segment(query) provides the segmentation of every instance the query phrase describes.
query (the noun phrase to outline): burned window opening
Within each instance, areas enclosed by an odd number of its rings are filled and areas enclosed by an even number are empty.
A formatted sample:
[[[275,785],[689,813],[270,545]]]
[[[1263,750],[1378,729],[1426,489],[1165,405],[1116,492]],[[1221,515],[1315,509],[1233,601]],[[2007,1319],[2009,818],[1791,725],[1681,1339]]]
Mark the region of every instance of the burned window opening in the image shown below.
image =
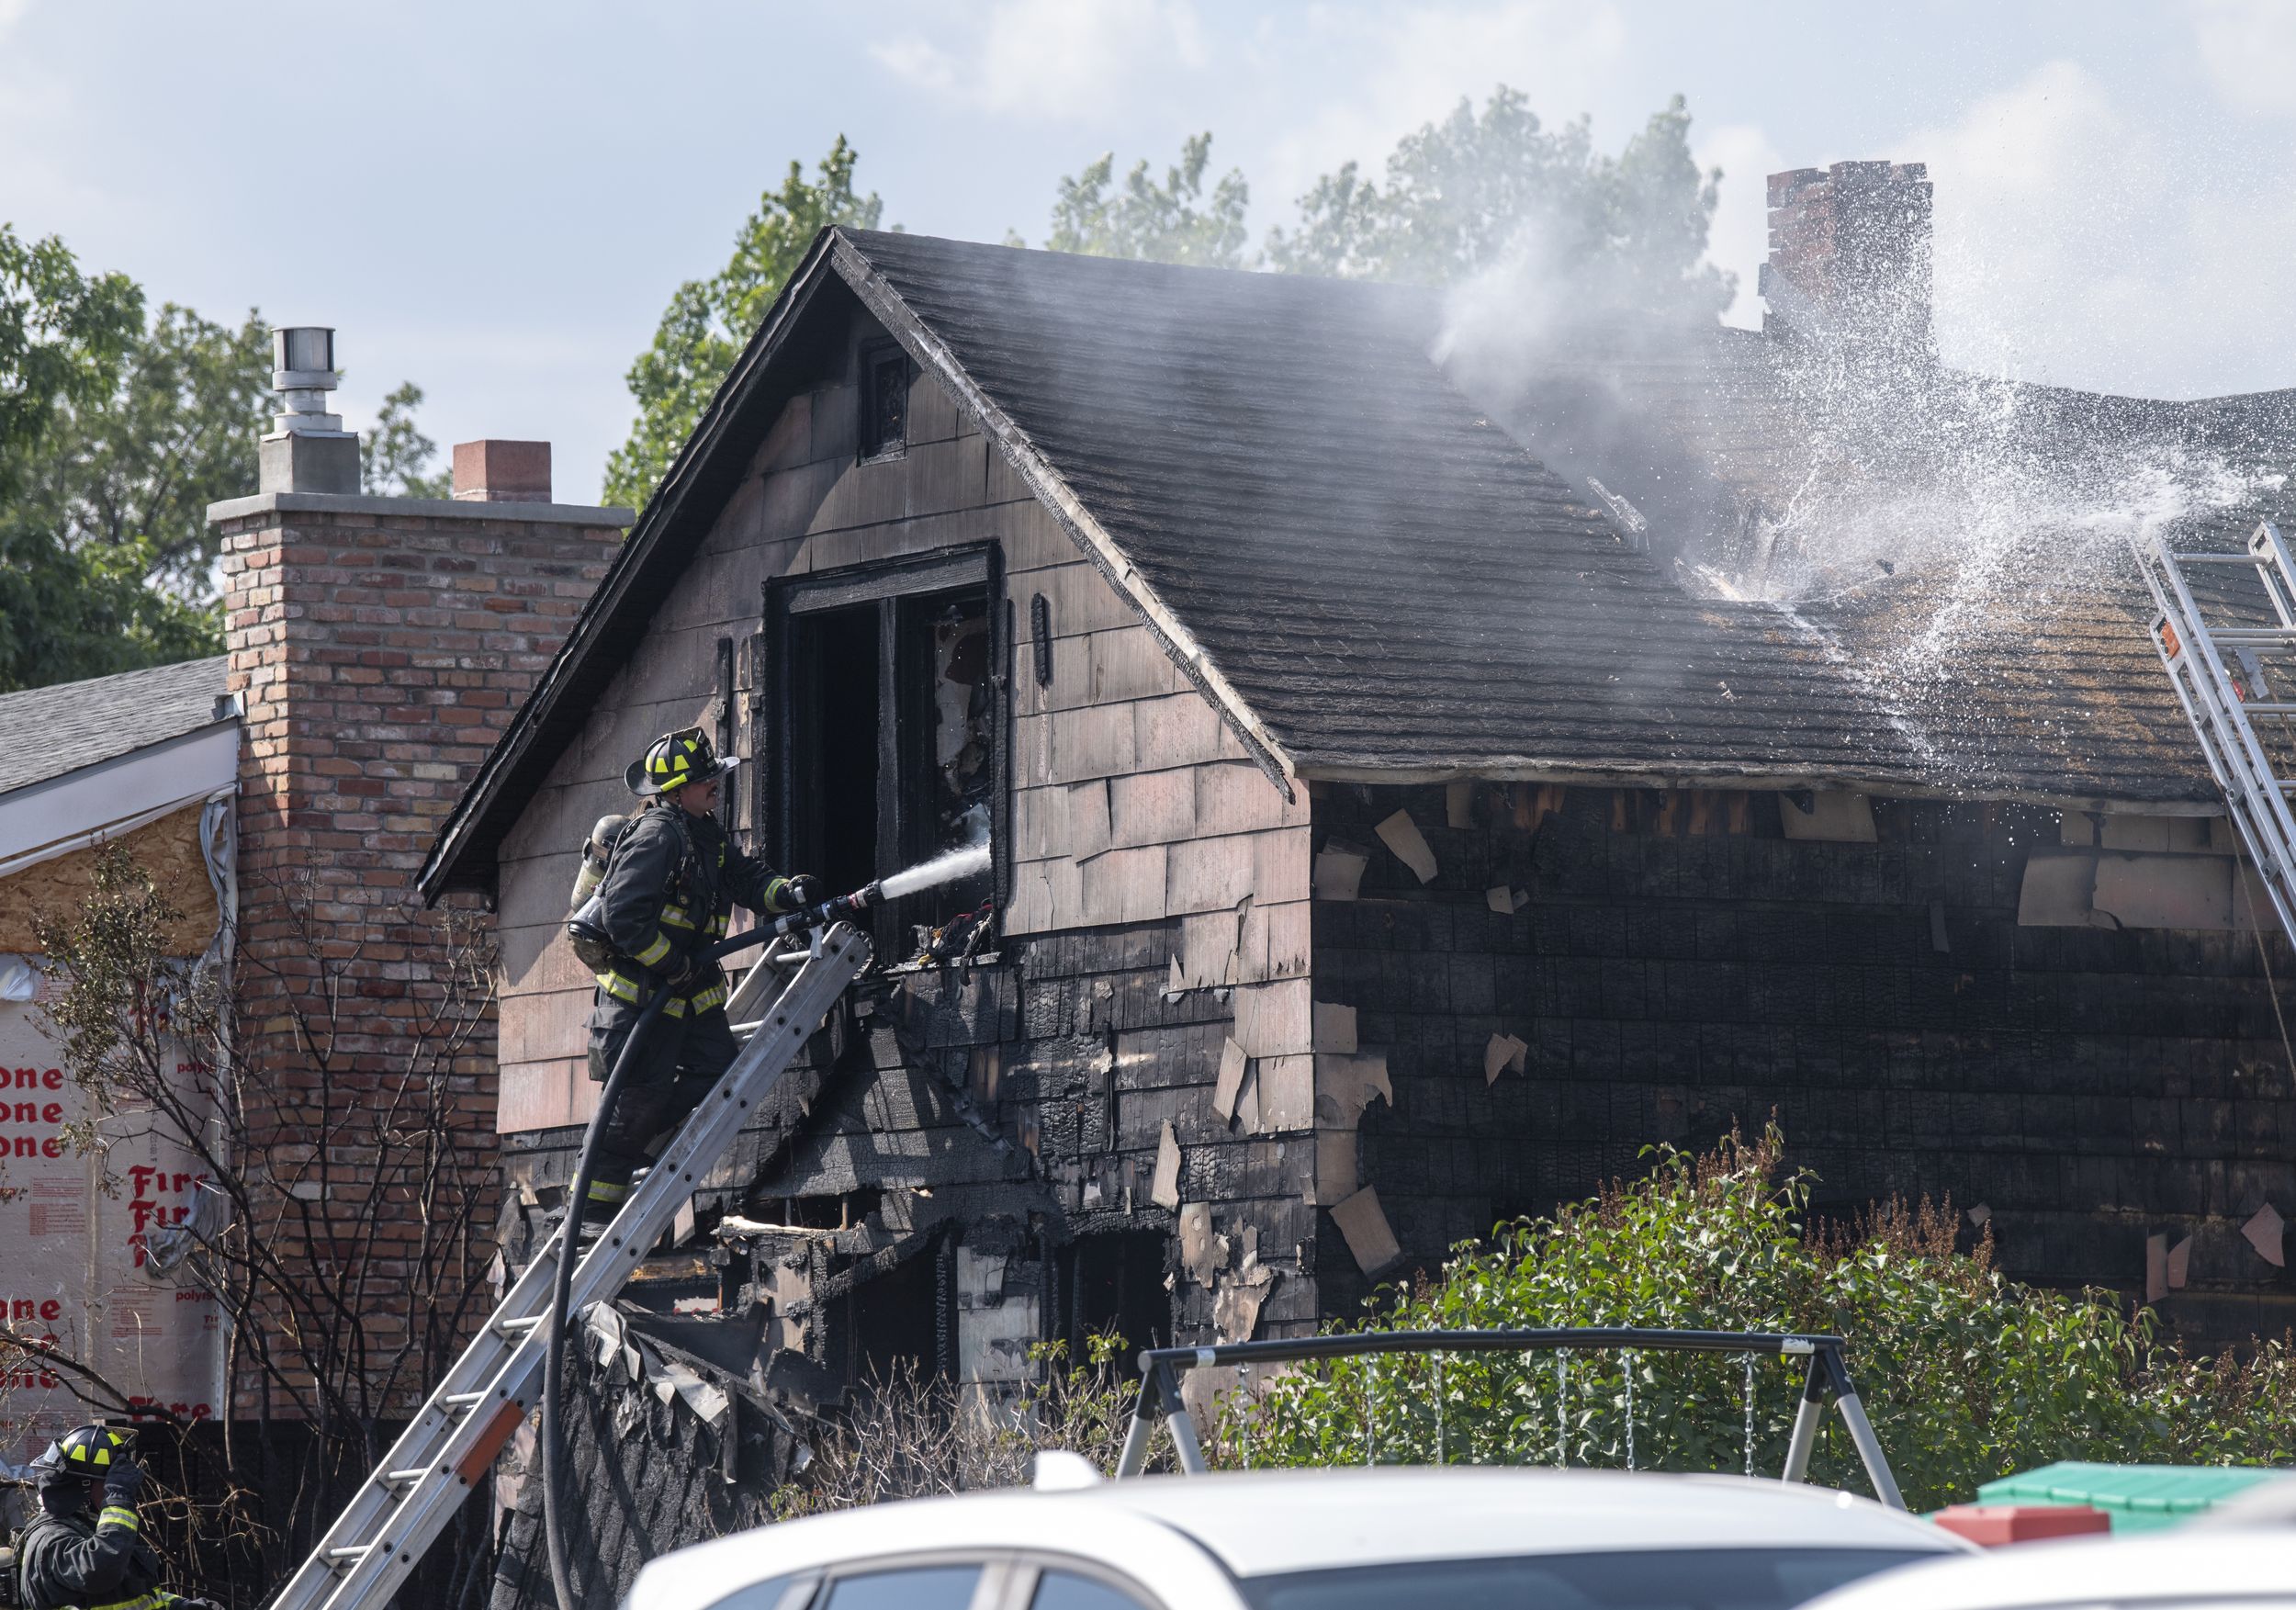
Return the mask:
[[[791,790],[790,850],[784,862],[792,871],[812,871],[838,893],[859,888],[889,871],[880,851],[881,777],[880,612],[871,605],[801,617],[792,636],[793,719],[788,771],[803,782]]]
[[[1009,624],[989,605],[995,590],[993,552],[977,548],[774,582],[768,594],[768,640],[781,646],[779,739],[770,747],[777,808],[766,842],[787,868],[815,873],[838,892],[858,887],[949,850],[995,842],[1004,771],[1004,663],[1009,652]],[[993,871],[881,906],[873,936],[880,954],[891,960],[976,953],[993,935],[996,883]]]
[[[864,348],[861,355],[862,383],[861,388],[860,458],[863,463],[905,456],[907,408],[911,374],[906,354],[896,345],[883,343]]]

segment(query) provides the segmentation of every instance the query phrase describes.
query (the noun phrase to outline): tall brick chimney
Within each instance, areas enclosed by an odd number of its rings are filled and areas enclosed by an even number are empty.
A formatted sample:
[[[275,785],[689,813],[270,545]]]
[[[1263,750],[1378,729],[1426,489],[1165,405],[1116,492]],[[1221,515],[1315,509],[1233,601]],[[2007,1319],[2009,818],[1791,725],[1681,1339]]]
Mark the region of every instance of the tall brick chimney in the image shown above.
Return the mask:
[[[335,1080],[382,1082],[406,1062],[414,1025],[445,991],[438,912],[425,910],[411,885],[437,828],[572,625],[632,521],[631,511],[550,502],[547,444],[488,442],[456,447],[456,498],[410,501],[359,493],[355,436],[350,438],[345,489],[343,440],[325,423],[289,420],[263,442],[264,490],[208,510],[222,538],[230,683],[245,709],[238,828],[242,901],[237,971],[247,1007],[238,1060],[253,1088],[274,1091],[278,1124],[300,1122],[297,1081],[311,1063],[287,1009],[292,979],[310,975],[312,942],[297,926],[298,909],[320,918],[327,955],[349,959],[332,1028]],[[369,1355],[386,1360],[406,1338],[411,1270],[400,1267],[418,1202],[375,1199],[371,1156],[335,1159],[326,1212],[355,1230],[382,1219],[379,1237],[347,1233],[343,1244],[368,1248]],[[458,1119],[485,1147],[493,1145],[495,1050],[492,1021],[459,1048],[446,1074]],[[293,414],[333,383],[332,341],[291,343],[328,366],[283,372]],[[421,1369],[401,1373],[400,1385],[421,1387]],[[307,877],[300,907],[287,890]]]
[[[1924,164],[1863,160],[1768,175],[1769,255],[1758,281],[1768,305],[1764,332],[1829,340],[1907,359],[1925,359],[1931,355],[1931,188]]]

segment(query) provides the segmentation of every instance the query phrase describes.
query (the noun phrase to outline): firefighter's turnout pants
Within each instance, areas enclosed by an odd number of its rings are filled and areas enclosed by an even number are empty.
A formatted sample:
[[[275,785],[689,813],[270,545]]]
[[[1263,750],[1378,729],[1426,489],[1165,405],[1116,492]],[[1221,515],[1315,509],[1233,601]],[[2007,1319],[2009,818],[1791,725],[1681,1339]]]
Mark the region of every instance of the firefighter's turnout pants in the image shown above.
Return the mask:
[[[658,1014],[639,1046],[622,1093],[602,1123],[585,1215],[609,1219],[626,1195],[631,1174],[650,1156],[650,1143],[691,1114],[735,1059],[738,1047],[723,1005],[725,992],[722,980],[716,985],[717,1005],[681,1015]],[[620,1055],[643,1007],[613,998],[602,989],[592,1016],[589,1051],[591,1078],[603,1081]]]
[[[613,962],[598,974],[589,1047],[590,1074],[595,1081],[608,1078],[647,1003],[668,978],[678,978],[670,998],[645,1033],[620,1096],[603,1118],[586,1216],[611,1217],[626,1195],[630,1176],[649,1154],[649,1143],[688,1117],[732,1062],[738,1048],[726,1018],[727,984],[724,973],[705,956],[706,947],[726,935],[734,905],[769,913],[785,906],[792,884],[733,846],[721,826],[710,816],[689,816],[664,800],[639,812],[618,839],[598,888],[602,924],[614,949]]]

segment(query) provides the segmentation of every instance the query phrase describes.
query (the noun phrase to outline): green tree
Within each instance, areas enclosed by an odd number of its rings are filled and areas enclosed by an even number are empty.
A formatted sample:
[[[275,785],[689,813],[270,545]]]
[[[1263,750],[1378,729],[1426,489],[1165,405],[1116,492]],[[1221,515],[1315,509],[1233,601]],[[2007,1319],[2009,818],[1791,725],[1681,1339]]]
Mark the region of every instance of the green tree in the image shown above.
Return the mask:
[[[876,194],[858,195],[853,186],[857,155],[841,134],[817,166],[817,180],[807,182],[800,163],[793,160],[779,189],[766,191],[737,235],[730,262],[709,278],[684,282],[673,295],[650,345],[630,368],[625,382],[638,407],[628,439],[607,460],[604,491],[608,502],[642,508],[699,422],[715,393],[821,228],[832,225],[874,230],[883,212]]]
[[[28,243],[0,224],[0,692],[185,659],[213,647],[219,625],[215,612],[173,590],[146,584],[152,574],[193,562],[126,512],[117,455],[122,436],[89,428],[117,405],[144,402],[160,380],[141,360],[144,303],[140,290],[121,275],[84,276],[69,252],[54,238]]]
[[[415,498],[447,498],[452,496],[451,466],[433,471],[429,467],[437,456],[436,443],[418,427],[414,413],[425,396],[419,387],[408,380],[386,396],[372,429],[362,435],[361,489],[371,495]]]
[[[52,683],[219,652],[223,633],[215,568],[219,540],[205,517],[208,505],[257,490],[257,441],[274,407],[268,329],[253,310],[234,328],[168,303],[146,322],[143,293],[122,275],[85,276],[59,240],[28,243],[0,224],[0,691]],[[413,422],[421,390],[408,383],[389,395],[368,447],[369,490],[403,496],[444,495],[447,477],[424,473],[436,447]]]
[[[1184,141],[1180,163],[1169,169],[1161,186],[1150,178],[1150,163],[1143,158],[1129,171],[1120,190],[1113,188],[1113,152],[1107,152],[1075,175],[1060,179],[1047,246],[1055,251],[1222,268],[1244,267],[1249,189],[1241,171],[1232,170],[1218,180],[1208,201],[1202,193],[1213,136],[1208,131]]]
[[[24,505],[74,549],[102,546],[123,565],[138,556],[152,582],[197,603],[211,591],[208,569],[219,552],[204,513],[208,504],[256,490],[255,440],[266,424],[271,343],[254,311],[236,329],[208,321],[189,310],[168,303],[129,345],[111,385],[67,407],[33,469]]]
[[[1728,304],[1732,278],[1701,262],[1717,196],[1719,169],[1701,173],[1688,149],[1689,115],[1680,96],[1653,116],[1615,157],[1595,152],[1585,118],[1548,129],[1520,93],[1502,85],[1479,112],[1464,98],[1447,118],[1405,136],[1387,160],[1384,187],[1362,175],[1353,162],[1322,177],[1299,201],[1299,224],[1271,231],[1266,257],[1273,267],[1297,272],[1446,285],[1524,253],[1542,271],[1568,280],[1574,294],[1626,311],[1712,320]]]

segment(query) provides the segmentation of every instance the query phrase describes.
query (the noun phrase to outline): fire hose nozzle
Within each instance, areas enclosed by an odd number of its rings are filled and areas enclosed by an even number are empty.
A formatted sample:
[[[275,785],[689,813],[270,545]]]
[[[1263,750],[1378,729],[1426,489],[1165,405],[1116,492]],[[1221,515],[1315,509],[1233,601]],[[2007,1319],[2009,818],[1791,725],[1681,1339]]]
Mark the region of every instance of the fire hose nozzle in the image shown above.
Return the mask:
[[[816,927],[823,927],[860,913],[878,903],[882,896],[881,884],[873,882],[859,890],[834,897],[780,918],[773,925],[772,931],[777,937],[788,937]]]

